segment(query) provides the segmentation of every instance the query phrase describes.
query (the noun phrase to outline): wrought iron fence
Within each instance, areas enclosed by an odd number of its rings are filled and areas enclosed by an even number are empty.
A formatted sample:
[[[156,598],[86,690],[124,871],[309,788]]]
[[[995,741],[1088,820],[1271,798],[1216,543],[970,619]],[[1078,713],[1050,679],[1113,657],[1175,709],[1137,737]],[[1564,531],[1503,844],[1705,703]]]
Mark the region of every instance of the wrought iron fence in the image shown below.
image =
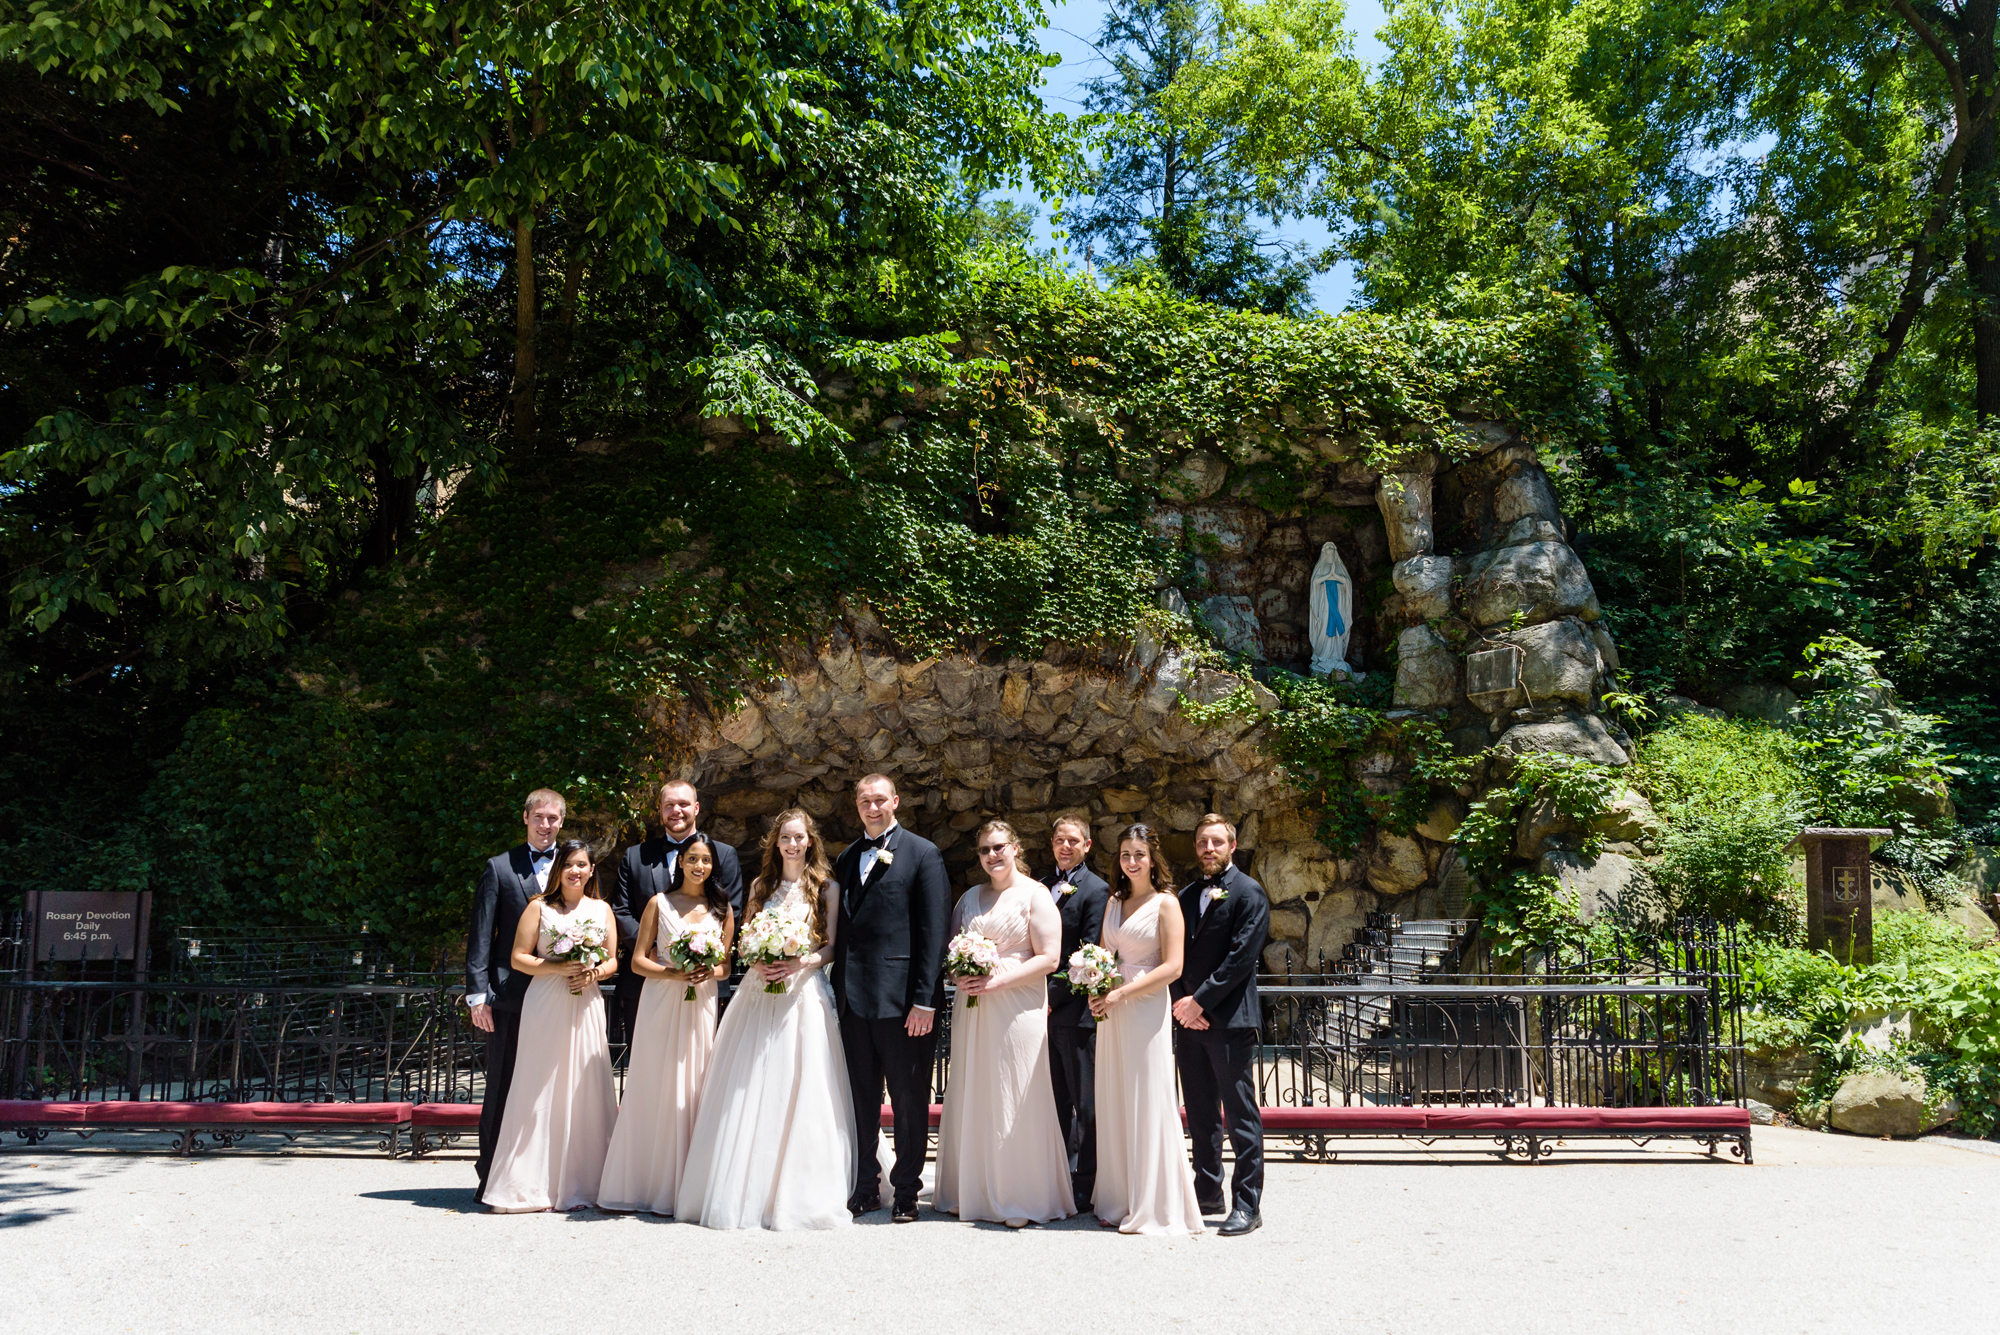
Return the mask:
[[[1690,921],[1664,935],[1637,939],[1606,934],[1544,950],[1510,967],[1481,948],[1469,928],[1454,946],[1393,944],[1369,948],[1402,952],[1403,959],[1349,958],[1317,974],[1264,978],[1264,1025],[1257,1067],[1260,1102],[1273,1106],[1441,1105],[1680,1106],[1741,1102],[1741,998],[1733,933],[1712,923]],[[281,967],[269,983],[198,979],[149,983],[0,979],[0,1074],[6,1098],[74,1100],[476,1102],[483,1096],[484,1036],[470,1025],[456,976],[402,966],[391,976],[378,956],[375,981],[297,985]],[[941,1011],[933,1088],[942,1092],[950,1069],[950,1012]],[[341,967],[366,972],[349,949]]]

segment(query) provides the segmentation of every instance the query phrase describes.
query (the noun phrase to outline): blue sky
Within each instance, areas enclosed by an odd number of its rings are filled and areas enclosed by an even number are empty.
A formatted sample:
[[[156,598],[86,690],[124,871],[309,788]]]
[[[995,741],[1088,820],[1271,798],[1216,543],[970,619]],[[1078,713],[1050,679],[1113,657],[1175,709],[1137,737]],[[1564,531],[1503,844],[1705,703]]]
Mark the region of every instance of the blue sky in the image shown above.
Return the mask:
[[[1062,63],[1044,73],[1043,101],[1050,110],[1075,115],[1083,112],[1081,85],[1103,74],[1108,66],[1092,47],[1108,7],[1104,0],[1044,0],[1050,23],[1040,39],[1044,49],[1061,57]],[[1347,0],[1348,28],[1357,34],[1356,53],[1372,64],[1384,51],[1373,35],[1385,21],[1380,0]],[[1344,263],[1315,279],[1312,292],[1318,309],[1334,313],[1346,308],[1353,287],[1351,265]],[[1322,246],[1328,237],[1325,227],[1315,220],[1287,219],[1281,226],[1267,229],[1275,236]],[[1029,192],[1013,192],[1011,197],[1040,206],[1037,236],[1045,245],[1050,238],[1049,205]],[[1081,255],[1066,257],[1073,266],[1081,267]]]

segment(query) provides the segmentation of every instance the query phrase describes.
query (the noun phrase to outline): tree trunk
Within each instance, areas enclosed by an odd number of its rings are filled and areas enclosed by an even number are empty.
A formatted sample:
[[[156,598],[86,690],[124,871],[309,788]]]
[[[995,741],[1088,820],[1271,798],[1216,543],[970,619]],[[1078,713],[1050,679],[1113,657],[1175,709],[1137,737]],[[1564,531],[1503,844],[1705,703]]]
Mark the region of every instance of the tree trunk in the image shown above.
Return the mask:
[[[517,296],[516,330],[511,410],[512,434],[518,441],[531,441],[536,433],[535,392],[536,363],[535,356],[536,295],[532,233],[535,219],[524,215],[515,222]]]
[[[1959,62],[1964,76],[1966,109],[1975,117],[1970,125],[1961,125],[1960,133],[1967,136],[1962,207],[1967,225],[1966,265],[1975,300],[1972,313],[1976,414],[1981,423],[2000,415],[2000,174],[2000,139],[1996,139],[1996,119],[1977,114],[2000,85],[2000,62],[1995,59],[1995,0],[1968,5],[1954,26]]]

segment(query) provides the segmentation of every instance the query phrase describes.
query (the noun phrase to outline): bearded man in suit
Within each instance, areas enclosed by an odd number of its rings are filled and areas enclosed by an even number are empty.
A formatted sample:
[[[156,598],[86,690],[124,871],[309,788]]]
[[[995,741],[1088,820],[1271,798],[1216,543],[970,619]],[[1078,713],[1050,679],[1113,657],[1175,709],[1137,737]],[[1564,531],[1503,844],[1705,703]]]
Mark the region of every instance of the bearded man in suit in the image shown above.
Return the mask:
[[[1222,1142],[1225,1126],[1236,1155],[1229,1214],[1217,1234],[1235,1237],[1260,1228],[1264,1167],[1261,1120],[1253,1069],[1262,1020],[1255,976],[1268,935],[1271,909],[1263,888],[1234,865],[1236,827],[1218,814],[1203,815],[1195,831],[1195,853],[1202,875],[1180,892],[1185,947],[1183,972],[1171,985],[1177,1063],[1184,1095],[1198,1200],[1204,1213],[1218,1213],[1222,1205]]]
[[[615,1000],[620,1023],[619,1038],[630,1041],[645,980],[631,968],[631,953],[646,904],[671,886],[680,853],[696,833],[701,808],[695,787],[686,781],[676,780],[663,784],[659,791],[660,835],[628,848],[619,864],[609,902],[620,933],[620,963]],[[736,849],[711,838],[715,856],[712,881],[729,899],[741,927],[745,890]]]
[[[523,808],[527,841],[487,860],[475,890],[466,951],[466,1001],[474,1027],[486,1034],[484,1097],[479,1121],[476,1169],[480,1185],[476,1201],[483,1192],[506,1104],[517,1052],[522,1000],[531,978],[511,967],[513,940],[529,901],[546,889],[557,837],[566,816],[566,799],[551,789],[537,789],[529,794]]]
[[[934,1013],[944,1002],[943,963],[951,904],[947,871],[937,846],[898,824],[899,792],[889,776],[871,773],[856,785],[855,801],[865,836],[848,845],[836,862],[834,875],[841,891],[832,980],[859,1135],[856,1177],[848,1208],[856,1217],[880,1208],[880,1170],[875,1148],[879,1135],[881,1101],[885,1083],[892,1111],[894,1147],[892,1223],[914,1222],[928,1142],[931,1074],[935,1051]]]

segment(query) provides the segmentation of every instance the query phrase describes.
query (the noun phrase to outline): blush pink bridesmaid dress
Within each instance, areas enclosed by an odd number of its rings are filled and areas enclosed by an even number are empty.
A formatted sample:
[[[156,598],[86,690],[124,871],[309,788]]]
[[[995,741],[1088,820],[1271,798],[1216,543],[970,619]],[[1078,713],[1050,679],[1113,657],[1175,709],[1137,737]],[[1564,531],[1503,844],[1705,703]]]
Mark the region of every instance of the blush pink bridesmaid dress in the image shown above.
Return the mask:
[[[966,1220],[1052,1222],[1074,1213],[1074,1191],[1053,1096],[1047,1039],[1047,990],[1045,977],[1038,977],[979,997],[972,1008],[962,993],[955,998],[951,1014],[951,1062],[940,1127],[933,1199],[935,1208]],[[1033,957],[1029,934],[1031,896],[1047,897],[1047,889],[1023,876],[996,896],[983,885],[964,894],[954,914],[950,934],[970,930],[993,940],[1003,960],[1021,962]]]
[[[1172,1040],[1169,988],[1163,987],[1114,1007],[1097,1025],[1096,1090],[1098,1172],[1093,1199],[1096,1216],[1127,1234],[1200,1236],[1205,1232],[1179,1112]],[[1118,954],[1120,975],[1128,981],[1160,964],[1159,915],[1163,895],[1157,891],[1127,920],[1124,901],[1113,897],[1106,908],[1101,943]]]

